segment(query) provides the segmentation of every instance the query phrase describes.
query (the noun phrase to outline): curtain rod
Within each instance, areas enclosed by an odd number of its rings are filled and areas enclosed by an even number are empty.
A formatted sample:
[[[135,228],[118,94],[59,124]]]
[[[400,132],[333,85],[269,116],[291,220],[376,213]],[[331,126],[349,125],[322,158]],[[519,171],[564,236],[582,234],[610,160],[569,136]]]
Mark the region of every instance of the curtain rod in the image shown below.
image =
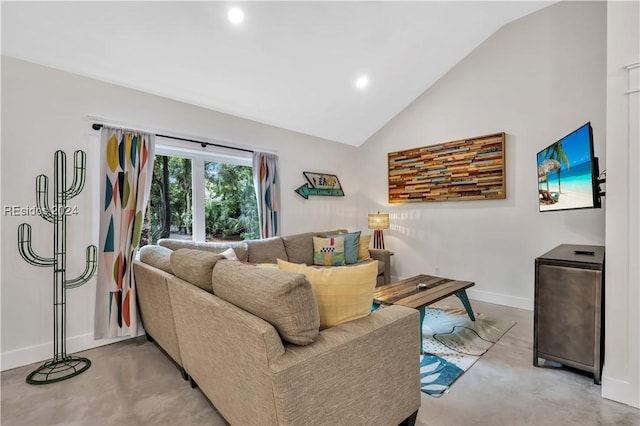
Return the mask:
[[[193,143],[198,143],[203,149],[207,146],[212,146],[229,149],[251,153],[254,153],[254,151],[248,149],[235,147],[219,144],[204,141],[185,138],[180,137],[161,134],[154,134],[157,136],[177,140]],[[97,131],[101,129],[105,125],[98,123],[93,123],[92,128]]]

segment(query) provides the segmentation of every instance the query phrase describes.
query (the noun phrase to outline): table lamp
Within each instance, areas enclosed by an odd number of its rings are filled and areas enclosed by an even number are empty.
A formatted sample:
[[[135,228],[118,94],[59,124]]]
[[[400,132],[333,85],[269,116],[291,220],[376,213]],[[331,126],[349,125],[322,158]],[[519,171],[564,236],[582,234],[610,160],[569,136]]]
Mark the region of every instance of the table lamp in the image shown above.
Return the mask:
[[[389,229],[389,214],[377,212],[378,213],[368,214],[368,228],[374,230],[374,249],[385,249],[383,233],[382,229]]]

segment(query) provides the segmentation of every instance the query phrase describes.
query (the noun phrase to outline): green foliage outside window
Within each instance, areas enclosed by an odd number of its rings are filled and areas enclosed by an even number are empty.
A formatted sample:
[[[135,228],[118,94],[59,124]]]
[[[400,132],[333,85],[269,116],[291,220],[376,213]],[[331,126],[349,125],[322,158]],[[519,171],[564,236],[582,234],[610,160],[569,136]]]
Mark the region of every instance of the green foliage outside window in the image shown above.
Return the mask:
[[[259,237],[258,214],[251,167],[221,163],[205,162],[205,218],[207,239],[253,239]]]
[[[205,162],[205,228],[207,241],[216,240],[238,240],[259,238],[258,215],[251,167],[223,163]],[[143,244],[155,244],[159,238],[178,238],[191,239],[193,219],[192,202],[192,163],[190,159],[157,155],[154,164],[154,170],[149,205],[147,209],[142,238]]]

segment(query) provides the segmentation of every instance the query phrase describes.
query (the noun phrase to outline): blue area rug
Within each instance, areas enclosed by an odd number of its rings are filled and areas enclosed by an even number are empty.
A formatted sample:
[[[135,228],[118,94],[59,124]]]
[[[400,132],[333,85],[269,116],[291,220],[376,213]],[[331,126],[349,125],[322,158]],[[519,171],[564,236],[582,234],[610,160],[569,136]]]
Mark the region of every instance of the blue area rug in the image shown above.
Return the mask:
[[[484,354],[513,326],[516,322],[489,318],[482,314],[475,314],[476,322],[470,320],[464,309],[443,308],[425,308],[425,320],[422,325],[423,331],[423,347],[424,355],[420,355],[421,385],[421,390],[432,396],[440,396],[449,391],[450,386]]]

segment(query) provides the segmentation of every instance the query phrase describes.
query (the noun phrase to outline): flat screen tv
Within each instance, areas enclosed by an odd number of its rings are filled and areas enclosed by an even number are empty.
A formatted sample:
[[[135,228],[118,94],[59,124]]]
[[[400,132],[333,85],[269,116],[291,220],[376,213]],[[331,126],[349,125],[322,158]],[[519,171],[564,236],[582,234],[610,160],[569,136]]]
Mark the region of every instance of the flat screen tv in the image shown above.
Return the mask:
[[[593,208],[601,207],[599,183],[598,177],[599,173],[598,160],[594,155],[592,126],[587,123],[537,153],[539,211],[551,211]]]

